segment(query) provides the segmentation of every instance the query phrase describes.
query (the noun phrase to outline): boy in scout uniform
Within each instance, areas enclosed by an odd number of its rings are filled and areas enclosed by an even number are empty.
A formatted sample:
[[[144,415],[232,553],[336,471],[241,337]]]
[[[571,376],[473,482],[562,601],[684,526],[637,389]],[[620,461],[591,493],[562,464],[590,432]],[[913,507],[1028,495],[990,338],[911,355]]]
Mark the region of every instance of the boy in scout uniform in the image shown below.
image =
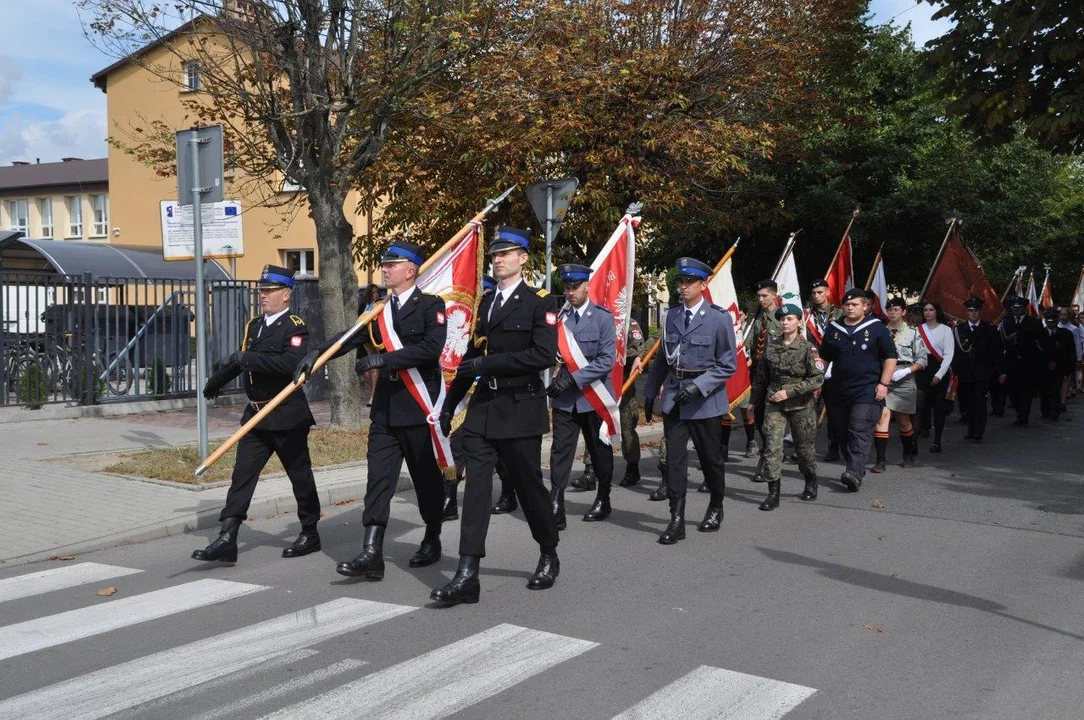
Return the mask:
[[[294,392],[238,442],[236,460],[225,506],[220,514],[221,529],[219,537],[205,548],[191,553],[195,560],[235,562],[237,558],[237,538],[239,527],[245,519],[261,472],[273,453],[278,456],[291,481],[301,523],[301,533],[294,543],[282,552],[284,558],[300,557],[321,549],[317,526],[320,515],[320,504],[313,475],[307,438],[314,421],[304,392]],[[247,324],[239,353],[233,353],[222,367],[209,378],[203,391],[205,398],[213,399],[225,385],[240,375],[248,400],[241,422],[245,423],[292,381],[295,366],[306,351],[309,329],[301,318],[288,312],[294,282],[295,270],[273,266],[265,266],[258,286],[261,314]]]
[[[593,382],[602,381],[611,398],[614,393],[612,378],[616,348],[614,318],[610,311],[591,302],[588,296],[591,267],[567,263],[559,268],[568,304],[559,321],[570,342],[574,341],[587,364],[573,372],[569,370],[569,358],[561,357],[562,364],[546,391],[551,398],[553,429],[551,452],[551,499],[558,529],[566,528],[564,493],[568,484],[580,434],[583,438],[597,478],[597,495],[592,507],[582,520],[589,522],[604,520],[611,514],[610,495],[613,472],[613,447],[599,438],[603,420],[584,392]]]
[[[774,315],[777,308],[778,286],[774,280],[766,279],[756,283],[758,307],[744,342],[751,377],[755,376],[758,364],[763,357],[769,340],[778,337],[781,333],[781,328]],[[752,482],[765,482],[764,474],[765,456],[762,448],[758,448],[753,435],[753,428],[760,429],[763,441],[764,403],[756,404],[750,395],[749,401],[741,406],[745,417],[748,441],[746,457],[760,456]]]
[[[657,394],[662,391],[661,411],[663,415],[666,444],[666,476],[671,518],[667,527],[657,541],[662,544],[674,544],[685,537],[685,512],[688,466],[688,442],[691,437],[710,491],[708,510],[697,529],[702,532],[718,531],[723,517],[722,503],[725,486],[725,469],[721,448],[722,434],[721,419],[730,410],[725,383],[737,368],[733,321],[727,311],[706,301],[703,296],[712,268],[700,261],[684,256],[677,261],[677,280],[681,304],[669,308],[663,323],[661,351],[651,365],[645,387],[644,415],[650,423]]]
[[[792,431],[800,469],[805,479],[805,486],[800,498],[807,501],[816,499],[818,487],[815,442],[817,431],[816,402],[813,394],[823,383],[825,363],[814,355],[814,346],[801,335],[802,309],[795,304],[787,304],[776,310],[775,317],[781,322],[782,335],[769,340],[753,381],[752,394],[756,401],[765,404],[764,434],[766,438],[764,475],[768,482],[769,495],[760,506],[760,510],[771,511],[779,506],[782,462],[784,449],[783,440],[788,423]]]

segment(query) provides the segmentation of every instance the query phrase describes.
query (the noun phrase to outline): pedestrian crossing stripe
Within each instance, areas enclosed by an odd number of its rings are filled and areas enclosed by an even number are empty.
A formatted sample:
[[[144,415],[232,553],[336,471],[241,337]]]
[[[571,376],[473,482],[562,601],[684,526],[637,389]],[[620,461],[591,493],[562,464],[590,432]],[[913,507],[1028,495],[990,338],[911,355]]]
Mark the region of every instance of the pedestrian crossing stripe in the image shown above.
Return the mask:
[[[80,585],[112,579],[142,572],[141,570],[107,565],[90,562],[86,562],[23,575],[0,580],[0,602],[4,602],[75,587]]]
[[[7,719],[64,720],[101,718],[266,662],[283,654],[294,652],[337,636],[413,611],[418,608],[348,598],[340,599],[96,671],[0,702],[0,717]]]
[[[778,720],[815,693],[815,689],[758,676],[702,665],[692,672],[669,684],[633,707],[616,716],[613,720],[697,720],[710,718],[720,720]]]
[[[548,669],[598,646],[595,642],[544,632],[502,623],[490,629],[341,686],[318,697],[305,700],[266,716],[266,720],[331,720],[335,718],[378,717],[383,720],[440,718],[458,712]]]

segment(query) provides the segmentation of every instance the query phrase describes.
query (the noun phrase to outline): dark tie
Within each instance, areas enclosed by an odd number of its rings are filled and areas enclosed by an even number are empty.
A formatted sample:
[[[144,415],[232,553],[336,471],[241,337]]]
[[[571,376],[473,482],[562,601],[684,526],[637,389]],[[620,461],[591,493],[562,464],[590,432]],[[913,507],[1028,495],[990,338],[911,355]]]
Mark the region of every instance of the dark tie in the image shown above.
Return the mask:
[[[573,310],[571,319],[573,328],[575,328],[578,324],[579,319],[579,315],[577,311]]]
[[[400,302],[398,296],[393,295],[391,299],[392,308],[393,312],[393,316],[397,315],[400,309]]]
[[[501,309],[503,302],[503,293],[497,292],[492,306],[489,315],[490,319],[492,318],[493,314],[497,313]]]
[[[685,313],[684,323],[684,327],[687,331],[691,323],[692,315],[692,311],[686,308]]]

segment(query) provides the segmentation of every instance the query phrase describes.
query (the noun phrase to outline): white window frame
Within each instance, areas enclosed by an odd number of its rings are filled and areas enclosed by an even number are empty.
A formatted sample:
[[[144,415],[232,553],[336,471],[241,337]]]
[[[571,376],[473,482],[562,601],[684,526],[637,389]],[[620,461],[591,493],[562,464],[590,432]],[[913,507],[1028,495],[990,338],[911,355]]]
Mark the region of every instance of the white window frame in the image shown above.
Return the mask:
[[[10,225],[10,229],[14,231],[19,231],[23,233],[24,237],[29,237],[29,201],[26,199],[16,199],[8,202],[8,209]]]
[[[297,267],[297,275],[316,276],[315,259],[315,251],[310,248],[297,248],[295,249],[285,249],[280,251],[281,258],[283,267]],[[298,262],[294,264],[290,264],[290,256],[296,253]]]
[[[92,237],[107,237],[109,220],[108,195],[104,194],[94,194],[90,196],[92,209],[93,223],[93,232]]]
[[[83,199],[80,194],[75,196],[67,196],[66,201],[69,218],[69,223],[68,233],[66,237],[74,239],[81,239],[83,235],[82,203]]]
[[[200,84],[199,63],[194,61],[185,61],[182,65],[183,86],[185,91],[190,92],[195,92],[200,90]]]
[[[54,225],[52,201],[52,197],[38,198],[38,206],[40,218],[41,234],[41,239],[52,239],[54,235]]]

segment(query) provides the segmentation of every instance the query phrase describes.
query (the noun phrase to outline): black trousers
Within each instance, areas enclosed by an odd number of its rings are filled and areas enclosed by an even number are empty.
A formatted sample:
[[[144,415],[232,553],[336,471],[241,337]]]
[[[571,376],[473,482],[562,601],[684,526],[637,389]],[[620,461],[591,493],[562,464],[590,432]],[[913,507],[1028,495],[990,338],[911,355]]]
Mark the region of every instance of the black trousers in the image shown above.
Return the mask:
[[[1027,420],[1030,415],[1032,403],[1036,392],[1037,381],[1036,374],[1029,369],[1017,369],[1010,373],[1008,377],[1009,391],[1018,420]]]
[[[570,479],[571,470],[577,449],[579,435],[582,434],[587,452],[599,483],[607,486],[612,483],[614,461],[612,447],[601,441],[598,435],[603,422],[597,412],[562,411],[554,409],[552,413],[551,478],[551,488],[566,489]]]
[[[1056,420],[1060,414],[1062,384],[1066,374],[1059,371],[1047,371],[1042,377],[1040,393],[1040,406],[1043,417],[1049,417]]]
[[[987,422],[987,394],[989,390],[989,378],[984,376],[975,380],[959,381],[958,396],[961,412],[968,419],[968,436],[980,438],[984,435]]]
[[[678,498],[686,496],[688,481],[688,442],[691,437],[703,474],[714,499],[721,501],[725,486],[725,466],[722,454],[722,433],[721,416],[695,420],[681,420],[678,413],[676,409],[663,416],[666,445],[666,480],[669,498]]]
[[[225,506],[219,516],[220,522],[233,516],[245,520],[261,472],[273,453],[277,455],[288,475],[298,507],[298,514],[303,530],[310,530],[315,528],[320,517],[321,508],[312,470],[308,442],[309,427],[285,431],[251,431],[240,440],[237,447],[237,457]]]
[[[848,405],[832,402],[828,404],[828,421],[834,425],[836,437],[840,439],[840,451],[848,472],[860,480],[864,477],[874,428],[882,413],[884,407],[883,403],[857,403]]]
[[[541,435],[504,439],[490,439],[472,431],[464,431],[463,446],[467,458],[465,487],[461,512],[461,531],[460,554],[484,557],[486,539],[491,515],[493,474],[498,459],[505,464],[508,479],[517,495],[533,537],[542,551],[550,552],[556,549],[559,539],[549,493],[543,482],[541,467]]]
[[[363,526],[386,526],[390,516],[390,503],[395,493],[404,458],[415,490],[420,514],[427,527],[440,529],[444,497],[443,476],[435,457],[428,425],[415,425],[400,427],[391,427],[381,424],[371,424],[369,432],[367,455],[368,475],[363,514]]]
[[[1005,414],[1007,400],[1009,395],[1009,388],[1008,383],[1002,384],[998,375],[991,376],[990,387],[990,396],[993,415],[994,414],[998,416]]]

